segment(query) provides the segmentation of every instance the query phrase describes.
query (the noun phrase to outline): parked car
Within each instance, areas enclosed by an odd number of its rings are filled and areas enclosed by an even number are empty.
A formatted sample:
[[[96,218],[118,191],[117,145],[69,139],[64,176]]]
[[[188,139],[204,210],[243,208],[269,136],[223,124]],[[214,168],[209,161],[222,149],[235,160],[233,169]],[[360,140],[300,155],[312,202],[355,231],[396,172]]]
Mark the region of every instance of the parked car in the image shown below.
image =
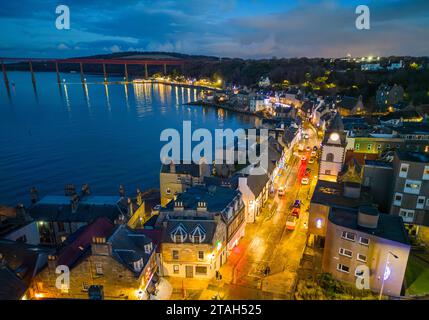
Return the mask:
[[[311,149],[310,145],[309,147],[308,145],[306,148],[306,151],[310,151]]]
[[[278,190],[278,196],[280,197],[284,196],[285,192],[283,187],[280,187]]]
[[[309,183],[309,178],[305,177],[301,180],[302,185],[308,185]]]
[[[317,145],[316,147],[315,145],[313,148],[313,151],[317,151],[318,149]]]
[[[313,164],[315,161],[315,160],[312,156],[309,160],[309,164]]]
[[[306,156],[302,156],[301,159],[302,163],[303,162],[307,160],[307,157]]]
[[[313,150],[311,153],[311,156],[314,157],[317,155],[317,152]]]
[[[298,198],[297,200],[295,200],[291,207],[292,208],[300,208],[301,206],[301,202]]]
[[[305,174],[305,176],[307,176],[311,173],[311,169],[309,168],[307,168]]]
[[[287,219],[286,224],[286,229],[291,231],[295,230],[297,224],[298,218],[295,216],[290,215]]]

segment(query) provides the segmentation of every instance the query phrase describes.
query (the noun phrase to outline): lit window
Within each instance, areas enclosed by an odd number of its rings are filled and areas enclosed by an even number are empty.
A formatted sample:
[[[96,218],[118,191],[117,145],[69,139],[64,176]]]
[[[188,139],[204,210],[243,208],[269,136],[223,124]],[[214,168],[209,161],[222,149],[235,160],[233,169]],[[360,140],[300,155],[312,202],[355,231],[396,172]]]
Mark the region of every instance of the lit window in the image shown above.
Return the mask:
[[[355,150],[360,150],[360,144],[356,143],[355,146]]]
[[[426,198],[425,196],[419,196],[417,200],[416,209],[424,209]]]
[[[173,273],[175,274],[179,274],[180,268],[180,266],[178,265],[173,265]]]
[[[424,168],[423,179],[424,180],[429,180],[429,166],[425,166]]]
[[[103,268],[101,263],[97,263],[95,264],[96,270],[96,275],[103,275]]]
[[[204,260],[204,251],[199,251],[198,254],[198,259],[200,260]]]
[[[414,221],[414,210],[400,209],[399,216],[401,216],[404,222],[410,223]]]
[[[403,195],[400,193],[396,193],[394,199],[394,205],[397,206],[401,206],[402,202]]]
[[[421,185],[421,181],[415,180],[406,180],[404,190],[405,193],[416,194],[418,195],[420,192]]]
[[[399,177],[401,177],[406,178],[407,176],[408,171],[409,167],[409,164],[402,163],[400,168]]]
[[[368,152],[369,151],[372,150],[372,144],[368,144],[367,147]]]
[[[206,275],[207,273],[207,267],[205,266],[196,266],[195,269],[196,274],[199,275]]]
[[[179,251],[177,250],[172,250],[172,256],[174,260],[178,260],[179,258]]]
[[[166,189],[166,194],[169,195],[171,194],[171,189],[169,188]]]

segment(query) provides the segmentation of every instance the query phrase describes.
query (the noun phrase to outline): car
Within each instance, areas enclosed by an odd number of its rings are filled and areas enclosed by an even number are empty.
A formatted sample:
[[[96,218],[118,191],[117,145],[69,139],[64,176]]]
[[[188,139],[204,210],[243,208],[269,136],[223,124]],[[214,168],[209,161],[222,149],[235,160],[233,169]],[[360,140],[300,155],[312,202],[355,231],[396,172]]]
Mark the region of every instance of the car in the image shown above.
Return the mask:
[[[313,151],[318,151],[318,147],[316,146],[314,146],[313,149]]]
[[[305,176],[309,175],[311,172],[311,168],[307,168],[305,172]]]
[[[291,231],[295,230],[298,218],[295,216],[289,215],[286,222],[286,229]]]
[[[315,159],[313,157],[309,159],[309,164],[313,164],[315,161]]]
[[[310,151],[311,150],[310,146],[307,146],[306,149],[306,151]]]
[[[283,187],[280,187],[278,190],[278,196],[280,197],[284,196],[285,192]]]
[[[304,151],[304,145],[303,144],[299,144],[298,149],[300,151]]]
[[[311,156],[314,157],[317,155],[317,152],[313,150],[311,153]]]
[[[294,201],[293,207],[296,208],[300,208],[301,206],[301,201],[298,199]]]
[[[292,211],[291,215],[296,217],[299,218],[300,210],[299,208],[294,208]]]
[[[302,177],[301,184],[304,185],[308,185],[309,183],[309,178],[308,177],[304,177],[303,179]]]
[[[306,156],[302,156],[301,159],[302,163],[303,162],[307,160],[307,157]]]

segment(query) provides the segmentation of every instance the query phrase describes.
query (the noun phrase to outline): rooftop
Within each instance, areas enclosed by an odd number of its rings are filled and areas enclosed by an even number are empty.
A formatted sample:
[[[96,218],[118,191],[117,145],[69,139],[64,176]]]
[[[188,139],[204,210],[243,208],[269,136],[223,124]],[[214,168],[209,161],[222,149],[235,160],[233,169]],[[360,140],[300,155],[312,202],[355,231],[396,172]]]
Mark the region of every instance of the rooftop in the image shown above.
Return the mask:
[[[376,229],[366,228],[358,225],[358,210],[339,208],[331,208],[329,216],[329,220],[336,225],[341,226],[371,235],[408,245],[410,244],[408,236],[401,217],[387,214],[379,213],[379,217]]]
[[[174,243],[171,233],[177,229],[177,227],[180,227],[188,234],[194,231],[196,227],[200,228],[204,231],[205,235],[204,239],[201,243],[208,244],[212,244],[217,225],[216,221],[212,220],[196,219],[176,219],[172,218],[167,221],[166,227],[164,227],[163,232],[162,243]],[[187,236],[186,235],[184,243],[192,243],[191,237]]]
[[[396,154],[400,160],[404,161],[413,162],[425,163],[429,163],[429,154],[420,152],[410,152],[400,151],[396,151]]]

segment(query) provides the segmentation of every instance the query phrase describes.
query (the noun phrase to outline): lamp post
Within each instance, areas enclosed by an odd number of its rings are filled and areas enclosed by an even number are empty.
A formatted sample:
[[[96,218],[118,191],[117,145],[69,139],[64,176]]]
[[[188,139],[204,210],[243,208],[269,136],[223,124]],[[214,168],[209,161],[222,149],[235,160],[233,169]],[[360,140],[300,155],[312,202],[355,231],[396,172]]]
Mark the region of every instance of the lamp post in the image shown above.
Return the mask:
[[[382,281],[382,285],[380,290],[379,299],[380,301],[382,298],[382,294],[383,294],[385,279],[386,281],[390,274],[390,271],[388,275],[387,273],[389,261],[389,256],[392,255],[395,259],[399,259],[399,257],[390,251],[389,251],[387,255],[386,262],[383,275]]]

